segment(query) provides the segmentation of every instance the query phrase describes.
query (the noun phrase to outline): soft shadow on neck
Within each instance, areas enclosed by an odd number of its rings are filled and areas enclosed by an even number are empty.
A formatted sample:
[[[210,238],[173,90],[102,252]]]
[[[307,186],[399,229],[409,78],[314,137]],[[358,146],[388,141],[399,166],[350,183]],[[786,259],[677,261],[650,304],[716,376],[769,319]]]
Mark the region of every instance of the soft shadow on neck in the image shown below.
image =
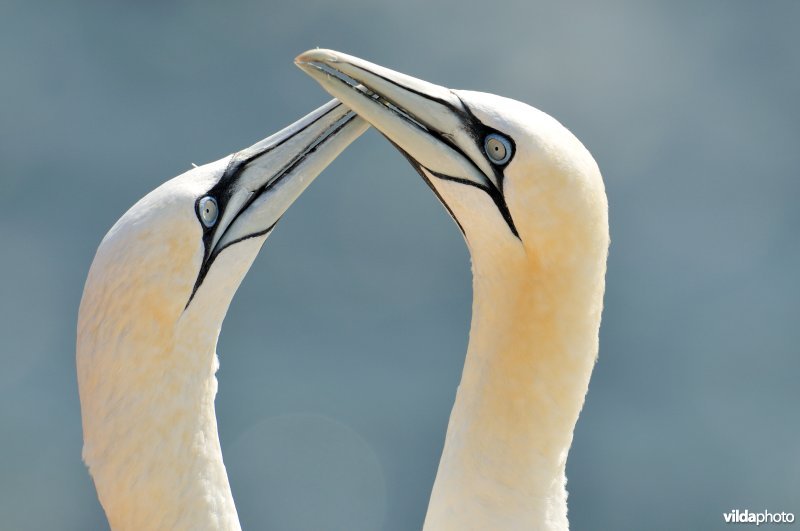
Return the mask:
[[[215,375],[218,365],[215,352],[220,323],[201,322],[192,315],[185,315],[176,322],[173,317],[143,308],[104,304],[105,314],[99,317],[90,311],[93,300],[84,300],[79,322],[78,367],[84,430],[84,457],[112,529],[207,529],[240,530],[239,523],[220,449],[214,405],[217,386]],[[119,323],[119,327],[108,326],[112,322]]]
[[[568,527],[566,513],[565,466],[574,428],[583,403],[598,348],[598,334],[604,286],[605,256],[587,257],[583,260],[561,262],[559,268],[543,263],[521,246],[505,248],[501,258],[473,253],[473,310],[469,347],[426,519],[426,529],[514,529],[521,525],[537,528],[559,529]],[[603,263],[603,268],[583,266],[588,264]]]

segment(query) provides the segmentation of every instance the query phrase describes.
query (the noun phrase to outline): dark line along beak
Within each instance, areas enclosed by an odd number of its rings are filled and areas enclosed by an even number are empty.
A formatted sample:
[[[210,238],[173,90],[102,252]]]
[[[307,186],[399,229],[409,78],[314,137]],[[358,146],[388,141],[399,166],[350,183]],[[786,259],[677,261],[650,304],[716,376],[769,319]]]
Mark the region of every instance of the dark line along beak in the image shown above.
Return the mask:
[[[321,84],[323,88],[365,119],[388,138],[406,157],[428,183],[434,178],[449,180],[476,187],[487,193],[494,201],[514,235],[518,235],[503,195],[503,170],[491,164],[483,152],[483,140],[488,133],[494,132],[477,119],[454,92],[448,89],[339,52],[318,49],[305,52],[295,59],[297,65]]]
[[[205,253],[199,274],[187,306],[200,286],[217,256],[228,247],[244,240],[268,234],[286,211],[317,176],[354,140],[368,128],[368,124],[339,102],[332,100],[298,121],[269,137],[231,156],[222,178],[205,194],[216,199],[219,211],[217,223],[204,233]]]

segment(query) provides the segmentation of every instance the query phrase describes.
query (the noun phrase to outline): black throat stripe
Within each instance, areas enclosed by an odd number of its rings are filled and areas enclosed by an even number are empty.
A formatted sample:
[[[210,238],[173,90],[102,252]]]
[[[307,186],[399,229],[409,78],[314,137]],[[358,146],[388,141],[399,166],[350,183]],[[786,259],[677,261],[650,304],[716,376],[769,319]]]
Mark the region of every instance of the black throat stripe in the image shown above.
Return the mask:
[[[483,152],[483,139],[491,133],[499,134],[508,139],[512,146],[512,156],[504,164],[499,166],[491,161],[488,161],[499,187],[490,186],[486,187],[472,181],[439,173],[423,166],[393,141],[384,135],[406,158],[429,186],[457,223],[462,233],[466,236],[463,227],[455,216],[452,210],[432,184],[423,169],[438,178],[476,187],[489,195],[498,209],[513,235],[520,240],[520,237],[503,194],[504,176],[504,169],[511,161],[516,150],[515,142],[508,135],[487,126],[476,117],[465,103],[455,92],[450,91],[460,102],[460,107],[440,98],[422,92],[375,72],[367,72],[394,86],[445,107],[459,117],[465,129],[476,144],[480,152]],[[389,102],[403,113],[395,111],[390,105],[386,107],[435,138],[459,154],[480,174],[484,173],[470,157],[447,135],[441,133],[426,124],[421,118],[413,116],[395,101],[375,92],[373,88],[367,87],[372,92],[379,95],[381,99]],[[353,90],[357,88],[347,83]],[[409,121],[404,114],[411,118]]]

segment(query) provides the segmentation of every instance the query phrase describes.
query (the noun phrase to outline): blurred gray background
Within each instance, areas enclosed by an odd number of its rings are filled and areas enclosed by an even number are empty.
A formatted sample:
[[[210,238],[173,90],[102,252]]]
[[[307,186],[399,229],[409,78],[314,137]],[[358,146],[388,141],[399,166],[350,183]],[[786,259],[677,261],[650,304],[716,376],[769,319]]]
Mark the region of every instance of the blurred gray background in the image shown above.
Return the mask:
[[[586,144],[603,170],[610,202],[612,242],[599,358],[568,462],[570,516],[574,529],[722,529],[722,513],[733,508],[800,512],[800,424],[798,414],[800,262],[798,193],[800,158],[800,3],[794,0],[677,2],[503,2],[406,0],[382,5],[372,1],[135,2],[0,0],[0,188],[2,195],[0,282],[0,516],[3,530],[88,530],[108,526],[83,463],[74,360],[76,314],[86,273],[102,235],[133,202],[166,179],[264,138],[329,99],[291,60],[297,53],[316,46],[338,49],[443,85],[492,92],[523,100],[557,117]],[[292,208],[269,240],[232,304],[221,335],[218,412],[222,444],[241,520],[246,529],[313,530],[409,530],[421,527],[466,347],[471,302],[469,258],[458,229],[406,161],[372,130],[350,147]]]

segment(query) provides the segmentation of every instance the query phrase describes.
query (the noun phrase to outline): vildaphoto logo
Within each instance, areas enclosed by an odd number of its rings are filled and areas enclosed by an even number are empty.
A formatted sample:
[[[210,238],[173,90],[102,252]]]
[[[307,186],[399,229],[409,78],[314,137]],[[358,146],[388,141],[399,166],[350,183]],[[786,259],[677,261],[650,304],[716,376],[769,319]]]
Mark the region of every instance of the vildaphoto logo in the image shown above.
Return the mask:
[[[772,513],[768,511],[756,512],[752,512],[746,509],[744,510],[735,509],[723,514],[725,523],[755,524],[757,526],[763,524],[789,524],[794,523],[795,519],[794,513],[788,512],[782,512]]]

